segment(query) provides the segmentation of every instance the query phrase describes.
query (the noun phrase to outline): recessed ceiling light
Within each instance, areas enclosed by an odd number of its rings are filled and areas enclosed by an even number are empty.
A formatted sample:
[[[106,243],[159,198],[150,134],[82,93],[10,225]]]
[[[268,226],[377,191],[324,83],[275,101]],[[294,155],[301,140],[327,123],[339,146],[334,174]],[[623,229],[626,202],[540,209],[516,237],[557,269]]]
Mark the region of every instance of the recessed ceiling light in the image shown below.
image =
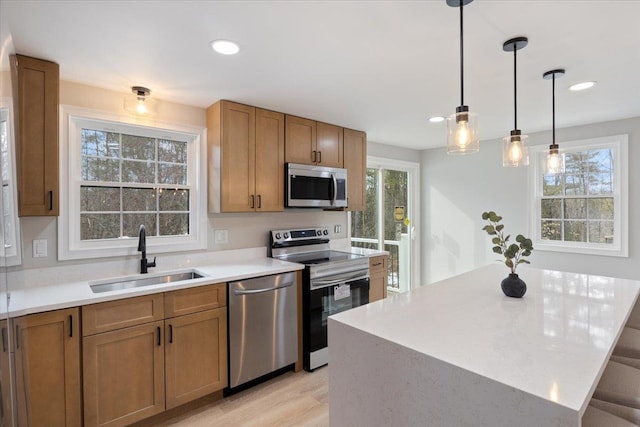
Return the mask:
[[[215,40],[211,42],[211,46],[214,51],[220,54],[227,55],[233,55],[239,53],[239,46],[235,43],[231,41],[227,40]]]
[[[429,118],[429,122],[434,123],[439,123],[444,121],[446,119],[442,116],[434,116]]]
[[[583,82],[572,85],[569,88],[569,90],[574,91],[579,91],[588,89],[593,87],[596,83],[597,82],[591,81],[585,81],[587,82]]]

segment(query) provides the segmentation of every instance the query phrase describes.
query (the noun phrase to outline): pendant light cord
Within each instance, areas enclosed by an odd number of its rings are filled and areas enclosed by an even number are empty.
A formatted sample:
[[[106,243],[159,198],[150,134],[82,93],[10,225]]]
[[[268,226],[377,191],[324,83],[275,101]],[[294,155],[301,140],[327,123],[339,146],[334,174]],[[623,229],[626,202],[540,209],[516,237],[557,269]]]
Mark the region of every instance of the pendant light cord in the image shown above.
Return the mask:
[[[460,0],[460,75],[461,97],[461,101],[460,106],[464,105],[464,81],[463,77],[464,69],[464,59],[463,36],[463,2],[464,1]]]
[[[513,50],[514,54],[514,130],[518,130],[517,121],[517,72],[516,74],[517,66],[517,53],[516,55],[517,49],[517,45],[515,45]]]
[[[555,132],[555,72],[552,76],[552,142],[555,146],[556,143]]]

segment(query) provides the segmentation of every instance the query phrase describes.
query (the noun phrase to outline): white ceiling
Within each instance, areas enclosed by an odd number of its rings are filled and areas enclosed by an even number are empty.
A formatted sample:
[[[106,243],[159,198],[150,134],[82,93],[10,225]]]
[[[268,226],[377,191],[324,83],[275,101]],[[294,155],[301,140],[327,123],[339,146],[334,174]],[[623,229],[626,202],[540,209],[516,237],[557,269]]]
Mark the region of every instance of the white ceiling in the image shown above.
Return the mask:
[[[218,99],[228,99],[367,131],[369,141],[420,149],[445,146],[444,124],[429,124],[429,115],[450,115],[460,103],[459,73],[458,10],[447,6],[445,0],[411,1],[1,1],[16,52],[59,62],[62,78],[128,93],[132,85],[148,86],[157,98],[206,108]],[[640,116],[640,1],[549,1],[477,0],[465,7],[465,103],[480,116],[481,139],[504,137],[513,126],[513,56],[502,51],[502,42],[515,36],[528,36],[529,46],[518,52],[518,123],[524,134],[551,128],[551,81],[542,79],[543,72],[563,66],[567,74],[557,82],[556,105],[558,127]],[[232,57],[219,56],[210,49],[209,41],[222,38],[240,43],[241,53]],[[568,92],[569,84],[586,80],[597,80],[597,87],[583,92]]]

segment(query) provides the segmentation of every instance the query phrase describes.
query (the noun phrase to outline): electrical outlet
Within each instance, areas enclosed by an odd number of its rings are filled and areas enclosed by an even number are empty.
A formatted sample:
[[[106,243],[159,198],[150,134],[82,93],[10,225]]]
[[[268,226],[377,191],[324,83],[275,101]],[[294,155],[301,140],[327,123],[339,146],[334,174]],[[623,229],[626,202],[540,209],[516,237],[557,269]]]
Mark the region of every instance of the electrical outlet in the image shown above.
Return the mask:
[[[334,233],[337,234],[341,233],[342,229],[342,226],[340,225],[335,225],[334,228]]]
[[[215,230],[215,243],[218,244],[227,244],[228,242],[228,230],[224,229],[218,229],[220,230]]]
[[[47,242],[46,238],[41,240],[33,240],[32,244],[33,254],[33,258],[43,257],[47,257]]]

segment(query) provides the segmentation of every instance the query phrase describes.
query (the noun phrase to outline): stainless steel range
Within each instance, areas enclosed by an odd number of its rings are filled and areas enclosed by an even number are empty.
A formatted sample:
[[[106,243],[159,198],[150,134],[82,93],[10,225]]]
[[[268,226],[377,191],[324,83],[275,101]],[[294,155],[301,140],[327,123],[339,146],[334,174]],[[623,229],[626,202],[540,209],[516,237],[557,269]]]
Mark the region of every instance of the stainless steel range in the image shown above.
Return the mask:
[[[327,338],[327,319],[330,315],[369,303],[369,267],[368,258],[364,256],[330,249],[329,231],[324,228],[305,228],[301,229],[275,230],[271,232],[271,257],[283,260],[304,264],[302,290],[303,288],[303,368],[309,372],[328,363]]]

